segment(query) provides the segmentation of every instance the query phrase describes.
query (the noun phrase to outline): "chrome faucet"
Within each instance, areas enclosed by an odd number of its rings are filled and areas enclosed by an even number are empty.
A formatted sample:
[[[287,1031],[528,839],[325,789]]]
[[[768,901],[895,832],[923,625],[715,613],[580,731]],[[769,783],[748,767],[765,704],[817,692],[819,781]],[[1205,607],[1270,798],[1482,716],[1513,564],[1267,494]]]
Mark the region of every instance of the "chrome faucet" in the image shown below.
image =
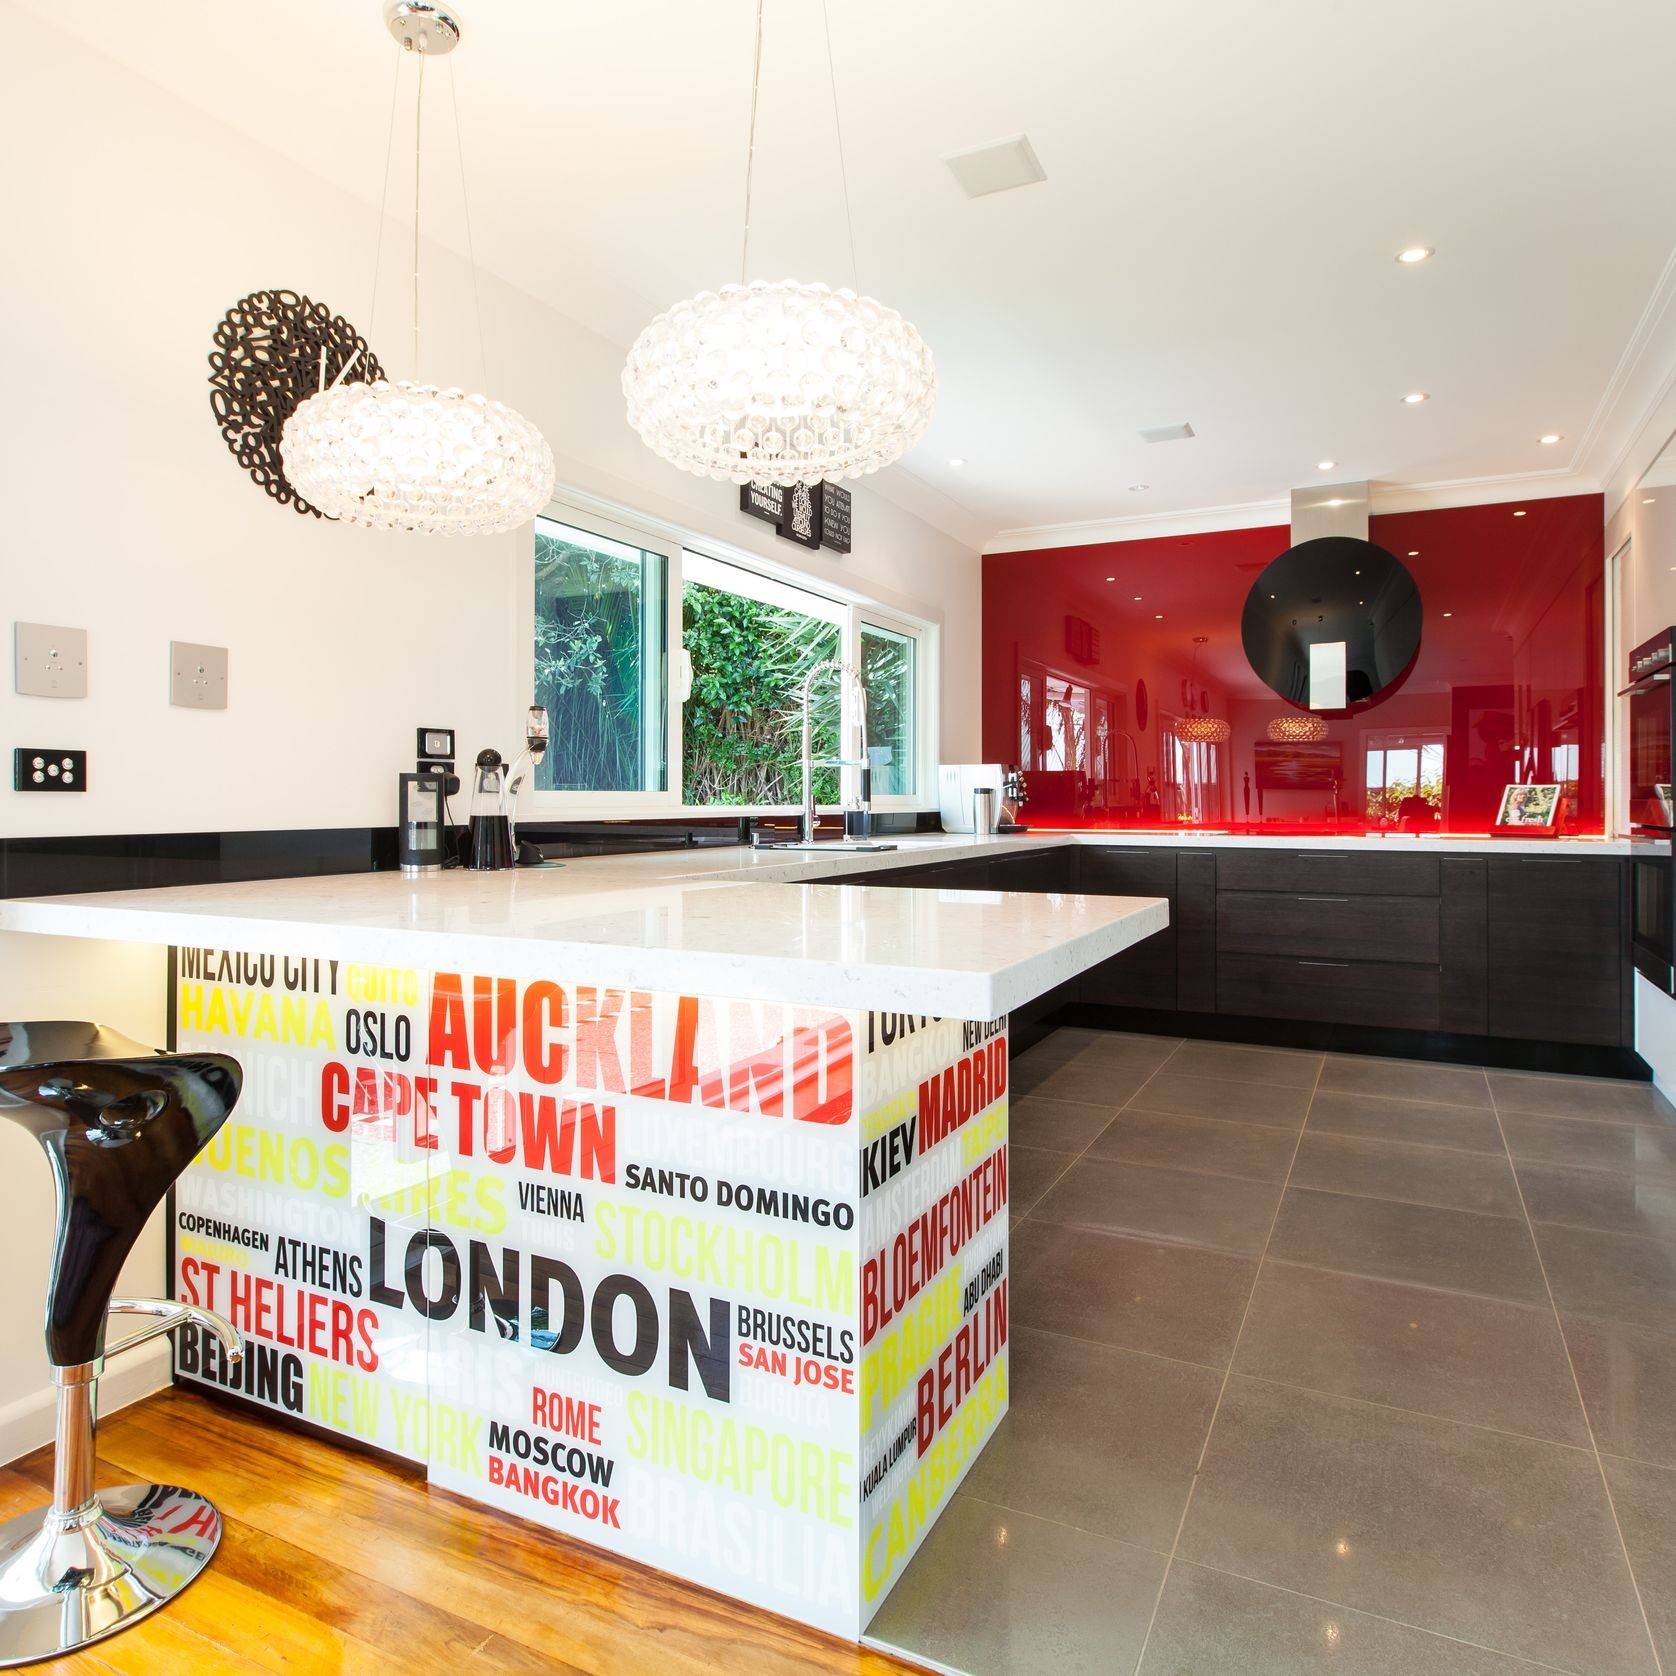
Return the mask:
[[[803,796],[801,827],[802,842],[811,843],[815,841],[816,815],[812,776],[816,767],[855,767],[865,770],[870,767],[867,744],[867,694],[858,672],[847,662],[834,659],[820,661],[807,672],[801,687],[801,753]],[[838,673],[848,684],[855,702],[860,731],[861,755],[856,759],[835,758],[816,763],[812,757],[811,728],[811,697],[813,685],[818,677],[829,671]],[[843,730],[840,722],[840,750]]]

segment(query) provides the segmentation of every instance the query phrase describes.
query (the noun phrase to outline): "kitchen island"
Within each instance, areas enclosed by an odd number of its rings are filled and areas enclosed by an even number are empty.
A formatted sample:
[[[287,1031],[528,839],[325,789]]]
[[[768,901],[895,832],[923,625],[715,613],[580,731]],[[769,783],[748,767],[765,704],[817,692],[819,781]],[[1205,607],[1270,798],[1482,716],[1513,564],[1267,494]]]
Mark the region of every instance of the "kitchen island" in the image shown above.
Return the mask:
[[[245,1066],[245,1094],[233,1117],[180,1182],[172,1209],[172,1277],[178,1296],[229,1315],[248,1345],[239,1366],[190,1329],[176,1343],[180,1378],[423,1464],[433,1483],[851,1638],[859,1635],[1008,1408],[1008,1011],[1166,927],[1161,898],[925,889],[825,889],[804,880],[1040,847],[1032,841],[936,839],[869,855],[694,851],[588,861],[513,873],[309,878],[0,902],[0,929],[169,945],[174,1045],[227,1050]]]

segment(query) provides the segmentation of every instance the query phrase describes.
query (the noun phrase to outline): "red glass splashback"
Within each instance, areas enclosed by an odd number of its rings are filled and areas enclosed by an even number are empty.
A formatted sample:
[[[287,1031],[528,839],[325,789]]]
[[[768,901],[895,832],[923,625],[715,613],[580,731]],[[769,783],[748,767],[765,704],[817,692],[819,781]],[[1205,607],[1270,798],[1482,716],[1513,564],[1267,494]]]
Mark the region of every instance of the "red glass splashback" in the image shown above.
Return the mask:
[[[1030,794],[1023,818],[1033,826],[1255,828],[1277,832],[1486,831],[1508,782],[1560,782],[1567,800],[1564,830],[1592,834],[1604,830],[1603,497],[1590,496],[1373,516],[1368,537],[1405,561],[1420,586],[1424,623],[1419,654],[1400,688],[1367,709],[1317,725],[1266,687],[1245,662],[1239,627],[1251,583],[1291,542],[1284,526],[990,555],[983,560],[983,759],[1023,766]]]

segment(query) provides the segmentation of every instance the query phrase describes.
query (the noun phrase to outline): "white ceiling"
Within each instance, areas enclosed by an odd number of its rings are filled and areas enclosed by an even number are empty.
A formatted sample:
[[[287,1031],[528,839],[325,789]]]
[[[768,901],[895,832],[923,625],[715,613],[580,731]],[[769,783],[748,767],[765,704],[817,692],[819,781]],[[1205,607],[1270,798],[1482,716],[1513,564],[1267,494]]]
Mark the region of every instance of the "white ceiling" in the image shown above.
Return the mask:
[[[1278,500],[1333,458],[1336,477],[1399,486],[1454,484],[1453,499],[1600,483],[1667,374],[1676,219],[1676,124],[1669,119],[1676,5],[1649,0],[830,0],[830,26],[862,288],[900,308],[932,344],[942,381],[937,420],[903,469],[957,501],[983,533],[1139,518]],[[480,263],[624,345],[655,310],[738,275],[752,0],[461,0],[467,38],[453,59]],[[398,54],[382,28],[380,0],[170,0],[137,16],[130,0],[20,0],[30,10],[372,203],[378,200]],[[846,282],[851,278],[818,0],[768,0],[751,273]],[[939,155],[1024,131],[1048,172],[1045,184],[967,201]],[[431,228],[463,249],[445,77],[433,67],[426,148]],[[1185,418],[1197,440],[1146,446],[1136,431]],[[1399,268],[1392,256],[1410,242],[1436,246],[1432,262]]]

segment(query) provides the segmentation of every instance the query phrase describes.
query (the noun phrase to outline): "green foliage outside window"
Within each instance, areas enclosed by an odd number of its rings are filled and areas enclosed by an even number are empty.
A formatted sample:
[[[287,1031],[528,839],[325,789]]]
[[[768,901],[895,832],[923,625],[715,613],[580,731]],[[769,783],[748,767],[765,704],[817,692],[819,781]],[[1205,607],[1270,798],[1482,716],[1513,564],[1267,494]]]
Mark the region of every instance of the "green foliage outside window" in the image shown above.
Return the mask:
[[[683,801],[695,805],[794,805],[801,802],[799,689],[805,673],[815,662],[839,656],[839,628],[829,621],[691,581],[683,589],[683,643],[692,661],[693,681],[683,720]],[[816,758],[837,756],[841,698],[839,681],[830,677],[816,685],[812,739]],[[840,778],[837,770],[821,769],[814,775],[817,802],[830,805],[838,801]]]

